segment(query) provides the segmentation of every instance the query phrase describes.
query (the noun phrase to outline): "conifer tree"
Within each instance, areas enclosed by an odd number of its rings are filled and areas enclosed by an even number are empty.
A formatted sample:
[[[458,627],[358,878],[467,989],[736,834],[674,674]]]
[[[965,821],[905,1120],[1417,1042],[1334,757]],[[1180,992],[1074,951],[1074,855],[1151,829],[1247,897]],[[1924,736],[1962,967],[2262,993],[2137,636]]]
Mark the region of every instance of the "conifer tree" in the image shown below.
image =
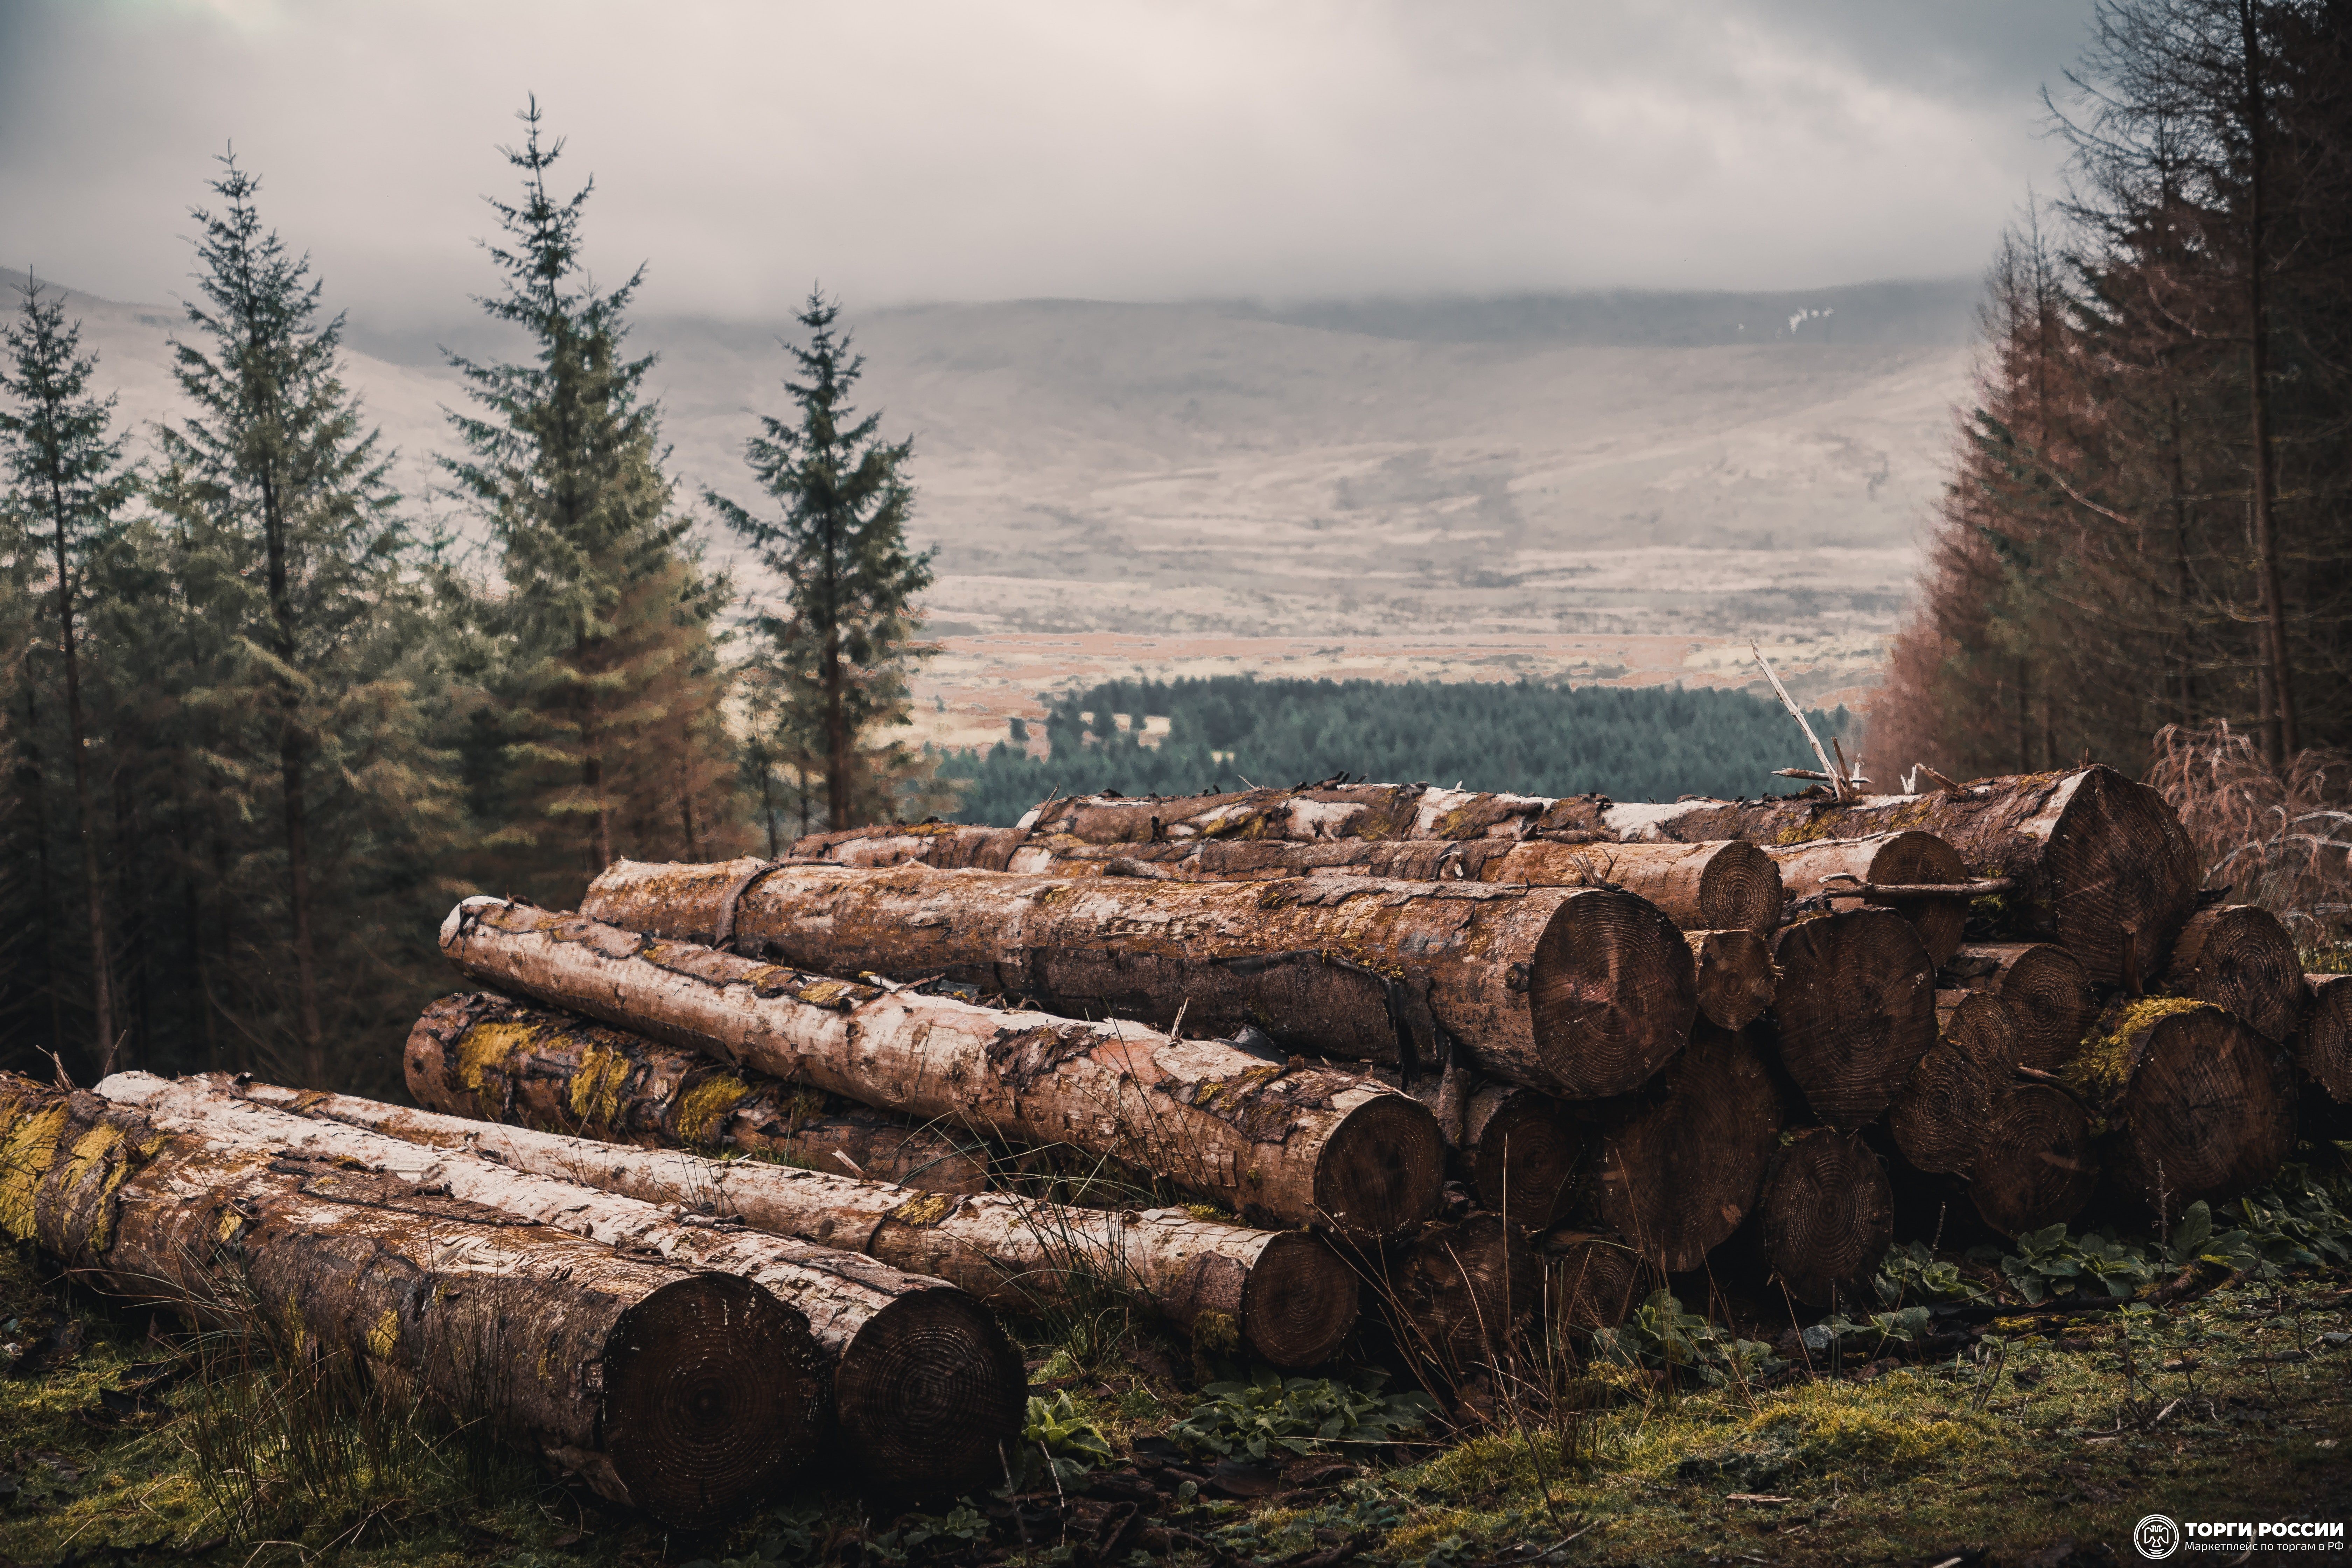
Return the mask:
[[[911,552],[904,533],[914,494],[902,473],[912,443],[881,440],[879,413],[860,416],[849,399],[864,367],[845,332],[836,331],[839,305],[814,290],[797,320],[810,335],[807,346],[789,348],[799,375],[784,382],[799,414],[795,424],[763,416],[763,434],[746,440],[747,464],[782,512],[767,519],[712,491],[709,503],[785,586],[786,613],[757,615],[753,622],[784,699],[774,751],[814,752],[823,776],[828,826],[837,830],[893,811],[904,785],[929,784],[933,765],[897,741],[877,742],[871,731],[908,723],[907,683],[912,663],[931,650],[912,641],[919,619],[914,599],[930,584],[933,552]]]
[[[103,1066],[120,1065],[104,891],[99,863],[99,823],[89,761],[83,606],[89,595],[94,557],[107,547],[138,480],[122,458],[122,441],[110,431],[114,399],[89,392],[96,357],[79,352],[79,324],[66,321],[62,301],[27,277],[16,322],[5,331],[6,364],[0,364],[0,389],[16,405],[0,407],[0,452],[14,485],[10,510],[22,527],[37,523],[47,536],[56,651],[60,668],[91,963],[90,992],[97,1060]]]
[[[520,204],[491,200],[503,237],[486,248],[505,279],[502,293],[479,300],[490,317],[523,328],[534,343],[530,363],[493,363],[450,355],[479,412],[451,416],[467,453],[445,464],[484,514],[500,547],[507,594],[500,668],[487,673],[496,697],[485,717],[491,755],[476,772],[484,811],[501,824],[491,838],[527,886],[537,877],[571,889],[621,853],[646,856],[668,848],[703,858],[732,847],[738,829],[730,749],[719,715],[722,682],[709,626],[728,587],[703,574],[687,543],[692,520],[674,508],[656,405],[642,394],[654,356],[625,356],[626,310],[644,269],[605,292],[590,281],[581,255],[583,217],[594,182],[559,200],[548,184],[563,142],[544,142],[535,99],[522,113],[524,146],[503,151],[525,186]]]

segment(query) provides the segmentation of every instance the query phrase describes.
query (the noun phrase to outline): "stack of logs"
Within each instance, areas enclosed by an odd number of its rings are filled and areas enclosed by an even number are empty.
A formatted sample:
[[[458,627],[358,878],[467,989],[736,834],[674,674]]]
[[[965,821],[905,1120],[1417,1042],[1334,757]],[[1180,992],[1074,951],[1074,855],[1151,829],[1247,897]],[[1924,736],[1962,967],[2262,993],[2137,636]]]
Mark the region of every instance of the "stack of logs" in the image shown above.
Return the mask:
[[[781,861],[611,866],[572,913],[474,897],[450,913],[441,947],[477,990],[436,1001],[410,1035],[404,1068],[418,1110],[239,1079],[115,1075],[89,1095],[0,1077],[0,1228],[203,1322],[286,1317],[308,1342],[516,1430],[606,1493],[682,1524],[708,1523],[811,1459],[829,1429],[865,1481],[950,1497],[1001,1475],[1023,1418],[1023,1368],[991,1310],[1115,1297],[1167,1319],[1203,1349],[1302,1369],[1338,1352],[1368,1302],[1408,1361],[1440,1387],[1475,1378],[1536,1320],[1605,1325],[1665,1278],[1698,1270],[1828,1309],[1864,1284],[1906,1208],[1943,1232],[2020,1233],[2104,1206],[2158,1221],[2261,1186],[2290,1152],[2299,1113],[2341,1122],[2352,1102],[2352,979],[2305,976],[2274,919],[2201,893],[2194,852],[2159,796],[2104,767],[1897,795],[1643,805],[1348,783],[1183,798],[1057,798],[1010,830],[932,824],[814,836]],[[1035,1163],[1114,1169],[1151,1207],[1055,1203],[991,1189]]]

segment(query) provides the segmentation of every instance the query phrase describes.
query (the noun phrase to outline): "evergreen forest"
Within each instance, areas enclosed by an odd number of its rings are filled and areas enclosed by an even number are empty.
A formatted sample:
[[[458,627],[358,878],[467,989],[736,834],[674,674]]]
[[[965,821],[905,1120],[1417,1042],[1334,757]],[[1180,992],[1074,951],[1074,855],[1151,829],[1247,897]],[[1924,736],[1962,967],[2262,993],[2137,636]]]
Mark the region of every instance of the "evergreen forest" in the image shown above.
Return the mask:
[[[1010,826],[1048,795],[1195,793],[1319,780],[1343,773],[1381,782],[1420,782],[1555,796],[1597,791],[1627,801],[1671,801],[1686,793],[1744,796],[1789,788],[1769,776],[1774,768],[1810,765],[1801,736],[1779,702],[1738,691],[1580,687],[1529,681],[1470,683],[1303,680],[1222,676],[1202,679],[1111,681],[1057,697],[1042,726],[1049,754],[1031,757],[1032,725],[1014,719],[1008,744],[948,756],[937,772],[963,791],[957,820]],[[1844,709],[1809,716],[1823,742],[1853,731],[1853,717]]]

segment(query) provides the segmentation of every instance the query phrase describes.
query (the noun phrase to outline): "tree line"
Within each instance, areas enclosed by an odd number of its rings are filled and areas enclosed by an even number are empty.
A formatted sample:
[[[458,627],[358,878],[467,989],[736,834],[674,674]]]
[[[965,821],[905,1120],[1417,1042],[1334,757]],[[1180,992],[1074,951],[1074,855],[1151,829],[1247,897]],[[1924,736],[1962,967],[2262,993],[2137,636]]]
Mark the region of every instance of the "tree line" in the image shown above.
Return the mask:
[[[600,290],[582,260],[590,181],[566,192],[551,179],[562,152],[533,102],[524,110],[514,199],[494,201],[486,312],[530,345],[516,360],[449,356],[467,395],[438,460],[445,497],[399,494],[389,452],[345,379],[342,327],[308,259],[263,220],[259,180],[227,156],[194,215],[197,286],[173,343],[180,405],[137,455],[59,294],[27,276],[0,352],[0,1060],[79,1077],[125,1067],[232,1068],[372,1090],[396,1085],[401,1032],[444,978],[432,935],[456,897],[488,889],[565,907],[612,858],[708,858],[773,843],[782,822],[812,802],[835,825],[942,804],[928,759],[896,741],[929,557],[908,547],[909,449],[853,403],[861,368],[832,300],[813,292],[788,354],[785,406],[745,443],[751,500],[680,493],[645,381],[654,359],[628,352],[628,310],[644,272]],[[781,590],[755,600],[704,562],[694,529],[705,511],[751,547]],[[478,569],[459,537],[421,522],[425,501],[454,497],[469,510],[494,559]]]
[[[1042,723],[1047,755],[1031,756],[1032,725],[1014,718],[1005,744],[948,755],[937,773],[963,791],[957,820],[1009,826],[1046,796],[1115,789],[1125,795],[1182,794],[1297,784],[1345,773],[1382,782],[1421,782],[1556,796],[1598,791],[1626,801],[1672,801],[1685,794],[1752,796],[1773,785],[1771,769],[1808,763],[1800,733],[1780,704],[1738,690],[1578,687],[1548,682],[1334,681],[1222,676],[1201,679],[1109,681],[1057,697]],[[1844,708],[1809,715],[1822,739],[1852,732],[1853,718]],[[1151,718],[1165,718],[1166,730],[1147,733]]]

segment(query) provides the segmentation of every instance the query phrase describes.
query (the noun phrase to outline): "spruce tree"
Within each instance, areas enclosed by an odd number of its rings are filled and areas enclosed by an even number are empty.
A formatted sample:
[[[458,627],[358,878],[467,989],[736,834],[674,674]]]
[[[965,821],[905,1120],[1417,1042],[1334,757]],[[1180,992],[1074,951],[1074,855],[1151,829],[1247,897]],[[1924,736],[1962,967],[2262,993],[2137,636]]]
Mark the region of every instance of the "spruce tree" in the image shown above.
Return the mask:
[[[47,534],[56,655],[60,669],[91,965],[90,994],[96,1059],[103,1068],[118,1064],[109,930],[98,847],[100,829],[89,758],[84,610],[96,557],[112,541],[119,514],[137,489],[136,474],[123,462],[121,439],[110,433],[114,399],[89,392],[96,357],[80,353],[79,322],[67,322],[61,300],[46,292],[28,276],[16,321],[5,332],[7,363],[0,365],[0,389],[16,405],[0,407],[0,453],[14,486],[9,507],[19,526]],[[28,536],[17,552],[30,563],[32,539]]]
[[[501,293],[478,300],[492,318],[524,329],[534,343],[530,363],[496,363],[450,355],[479,412],[451,416],[467,454],[445,465],[482,511],[501,551],[506,595],[499,656],[484,679],[493,692],[476,781],[482,810],[500,824],[490,843],[508,855],[503,875],[562,898],[620,853],[713,856],[732,848],[739,830],[730,747],[719,718],[722,679],[709,627],[728,588],[702,573],[688,543],[692,521],[677,509],[659,440],[658,408],[642,391],[655,357],[625,355],[626,312],[644,269],[606,292],[593,287],[581,257],[583,219],[593,182],[560,199],[548,184],[563,143],[544,142],[535,99],[523,112],[524,145],[503,150],[525,187],[520,204],[490,200],[503,239],[485,248],[505,278]]]
[[[797,320],[809,334],[807,346],[789,348],[799,375],[784,383],[798,411],[795,424],[763,416],[763,434],[746,440],[747,464],[768,494],[782,505],[781,516],[762,517],[713,491],[709,503],[784,585],[785,614],[758,614],[752,621],[784,700],[770,747],[778,753],[813,752],[822,773],[829,827],[855,826],[862,817],[893,815],[907,784],[929,785],[933,764],[898,742],[877,742],[872,731],[908,723],[907,682],[913,662],[931,651],[912,639],[919,619],[914,600],[931,582],[932,552],[911,552],[904,533],[914,494],[903,473],[912,444],[881,440],[879,413],[860,416],[849,399],[864,366],[837,324],[839,306],[814,290]]]

